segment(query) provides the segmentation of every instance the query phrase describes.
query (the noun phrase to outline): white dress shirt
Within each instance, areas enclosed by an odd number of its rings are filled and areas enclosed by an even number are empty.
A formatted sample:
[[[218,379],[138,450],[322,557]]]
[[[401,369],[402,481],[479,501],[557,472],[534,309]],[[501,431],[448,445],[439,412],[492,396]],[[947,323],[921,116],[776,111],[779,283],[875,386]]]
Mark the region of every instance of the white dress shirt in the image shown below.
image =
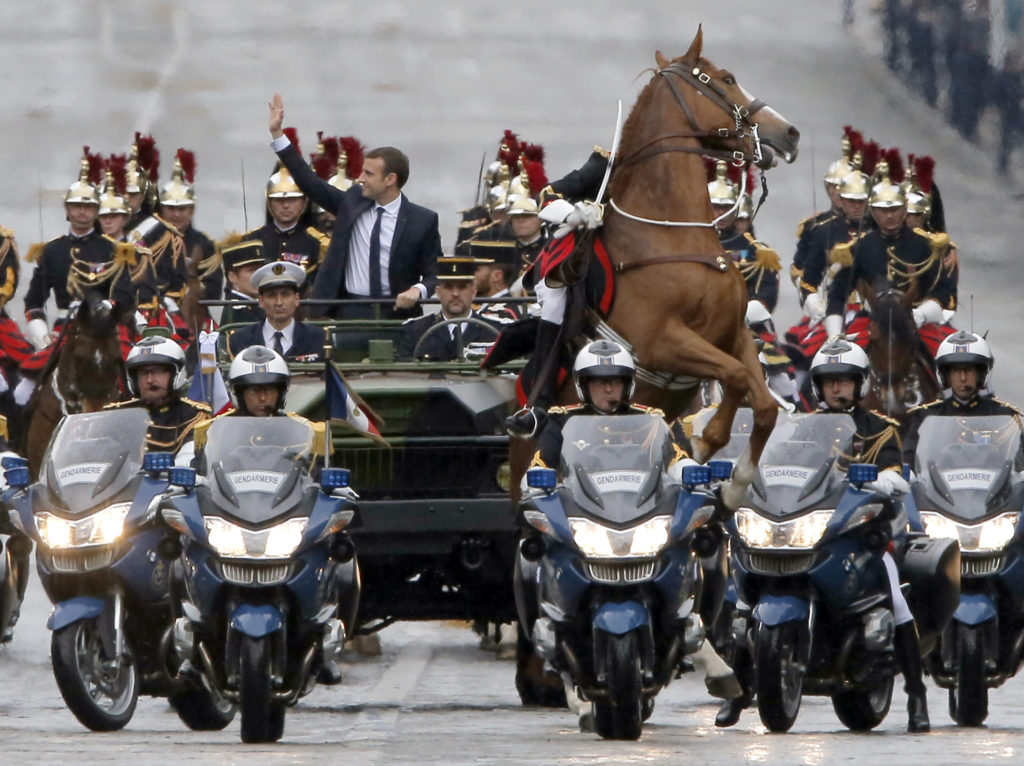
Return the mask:
[[[295,325],[295,321],[293,318],[286,327],[280,330],[282,337],[281,343],[283,354],[287,355],[293,344]],[[262,324],[262,333],[264,340],[264,344],[267,348],[274,349],[273,339],[274,333],[278,331],[272,326],[268,320],[264,320]]]
[[[349,255],[346,267],[345,284],[347,290],[351,295],[370,296],[370,280],[369,267],[370,239],[379,208],[383,207],[384,212],[381,218],[380,245],[380,269],[382,294],[386,296],[390,295],[390,288],[388,279],[391,248],[397,224],[397,220],[403,197],[401,195],[382,207],[375,203],[357,218],[352,228],[349,246]]]

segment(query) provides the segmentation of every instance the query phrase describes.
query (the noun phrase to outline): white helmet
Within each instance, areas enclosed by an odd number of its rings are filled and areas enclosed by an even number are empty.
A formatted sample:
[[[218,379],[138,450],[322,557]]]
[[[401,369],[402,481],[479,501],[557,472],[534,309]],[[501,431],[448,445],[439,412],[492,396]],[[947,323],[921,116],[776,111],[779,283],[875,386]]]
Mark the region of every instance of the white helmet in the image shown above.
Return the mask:
[[[939,379],[945,389],[950,387],[947,377],[949,367],[959,364],[967,364],[979,366],[978,385],[979,389],[985,388],[989,374],[994,364],[994,359],[989,345],[985,339],[978,335],[961,330],[945,338],[939,345],[935,358]]]
[[[855,380],[855,395],[858,400],[863,398],[868,392],[870,384],[870,362],[864,350],[856,344],[845,340],[835,340],[824,344],[814,356],[809,370],[816,395],[820,401],[824,401],[822,386],[822,378],[835,375],[849,376]]]
[[[179,345],[168,337],[150,336],[142,339],[131,348],[125,361],[129,389],[133,396],[138,396],[138,387],[135,372],[136,368],[152,364],[166,365],[172,367],[172,376],[171,387],[174,393],[180,395],[186,392],[189,382],[185,367],[185,355]]]
[[[597,340],[586,345],[578,354],[575,360],[573,370],[573,379],[577,393],[581,401],[590,403],[586,382],[593,378],[622,378],[626,381],[624,396],[626,401],[631,399],[635,389],[635,366],[629,352],[616,343],[606,340]]]
[[[282,356],[266,346],[254,345],[245,349],[233,360],[228,373],[228,382],[233,403],[236,409],[244,413],[245,409],[242,391],[245,387],[255,385],[277,385],[281,391],[277,404],[277,409],[283,409],[290,380],[290,374],[286,363]]]

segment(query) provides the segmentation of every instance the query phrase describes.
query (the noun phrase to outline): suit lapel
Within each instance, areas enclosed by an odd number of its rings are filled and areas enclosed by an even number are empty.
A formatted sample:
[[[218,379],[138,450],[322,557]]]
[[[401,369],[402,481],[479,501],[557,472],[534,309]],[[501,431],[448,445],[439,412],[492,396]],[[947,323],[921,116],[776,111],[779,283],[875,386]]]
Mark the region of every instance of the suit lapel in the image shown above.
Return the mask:
[[[403,233],[406,227],[408,216],[409,207],[407,203],[407,199],[402,193],[401,198],[401,203],[397,217],[396,226],[391,245],[391,255],[393,260]]]

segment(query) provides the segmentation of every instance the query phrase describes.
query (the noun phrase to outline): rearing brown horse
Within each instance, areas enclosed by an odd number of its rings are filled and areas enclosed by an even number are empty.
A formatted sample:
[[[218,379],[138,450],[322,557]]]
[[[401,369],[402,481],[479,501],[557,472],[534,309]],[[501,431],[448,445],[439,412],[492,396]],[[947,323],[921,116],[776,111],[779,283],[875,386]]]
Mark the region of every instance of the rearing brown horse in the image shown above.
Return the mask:
[[[686,410],[702,378],[719,380],[724,394],[716,415],[704,430],[695,457],[704,462],[727,442],[737,406],[749,400],[755,420],[749,447],[737,463],[732,484],[725,490],[724,501],[735,508],[753,477],[757,461],[776,420],[777,405],[767,387],[752,337],[744,324],[747,296],[744,280],[722,249],[713,224],[702,155],[770,167],[776,151],[788,162],[795,160],[800,132],[777,113],[745,91],[730,72],[716,67],[701,55],[702,35],[700,28],[686,54],[670,61],[657,52],[655,74],[640,94],[622,130],[620,145],[608,186],[608,197],[602,237],[616,273],[616,299],[606,325],[631,346],[638,365],[636,400],[661,407],[671,419]]]

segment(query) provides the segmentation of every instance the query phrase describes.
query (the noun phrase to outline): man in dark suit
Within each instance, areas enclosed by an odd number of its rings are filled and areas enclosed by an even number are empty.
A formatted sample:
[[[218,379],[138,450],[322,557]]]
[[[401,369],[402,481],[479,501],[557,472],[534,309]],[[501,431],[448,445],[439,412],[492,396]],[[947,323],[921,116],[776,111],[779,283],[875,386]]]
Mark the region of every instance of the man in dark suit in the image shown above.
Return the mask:
[[[481,316],[471,309],[476,292],[474,274],[476,263],[473,258],[453,257],[443,257],[438,261],[436,294],[441,304],[441,312],[405,321],[396,354],[398,359],[418,358],[436,361],[452,361],[462,357],[469,344],[493,342],[497,335],[497,330],[491,331],[477,322],[453,322],[444,327],[436,327],[447,320],[484,320]]]
[[[240,328],[230,336],[229,349],[233,357],[249,346],[262,345],[275,351],[288,361],[297,362],[312,362],[321,360],[325,339],[325,331],[319,327],[306,324],[295,319],[299,303],[300,290],[305,277],[305,271],[299,265],[286,261],[279,261],[262,266],[253,273],[252,282],[258,291],[260,307],[267,317],[264,321]]]
[[[401,191],[408,177],[408,158],[394,147],[379,147],[366,153],[358,185],[343,192],[320,178],[306,163],[282,131],[284,108],[280,94],[275,94],[270,104],[269,129],[274,140],[271,145],[298,185],[314,203],[326,210],[336,211],[336,220],[329,245],[308,298],[316,299],[359,298],[391,298],[394,306],[380,305],[382,318],[419,316],[423,313],[418,303],[432,294],[436,283],[436,262],[442,255],[437,214],[408,200]],[[375,305],[354,305],[327,308],[311,307],[311,317],[326,313],[341,318],[367,318],[375,315]]]

